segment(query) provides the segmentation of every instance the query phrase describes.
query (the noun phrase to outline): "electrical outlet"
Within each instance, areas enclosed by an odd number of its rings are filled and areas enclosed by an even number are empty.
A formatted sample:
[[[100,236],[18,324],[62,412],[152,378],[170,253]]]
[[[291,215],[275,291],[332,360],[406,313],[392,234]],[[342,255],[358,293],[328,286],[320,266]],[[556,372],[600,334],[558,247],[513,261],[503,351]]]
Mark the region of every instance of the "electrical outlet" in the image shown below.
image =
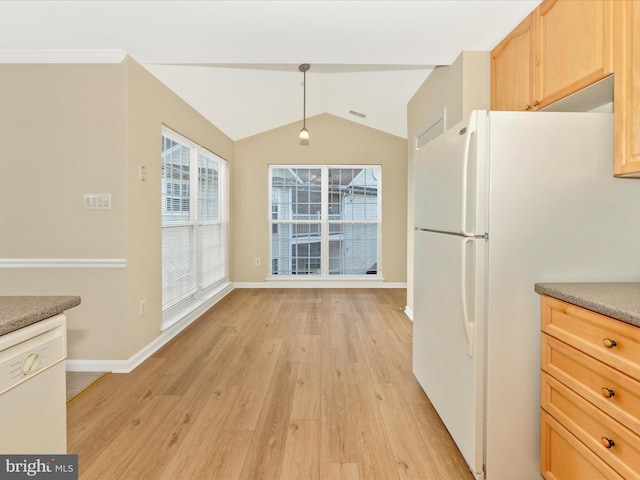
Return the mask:
[[[145,315],[146,311],[146,299],[142,299],[139,303],[139,316],[141,316]]]
[[[142,182],[146,181],[147,175],[146,165],[139,165],[139,181],[143,181]]]
[[[255,264],[256,266],[260,266],[261,264],[261,259],[260,257],[256,257],[255,260]]]

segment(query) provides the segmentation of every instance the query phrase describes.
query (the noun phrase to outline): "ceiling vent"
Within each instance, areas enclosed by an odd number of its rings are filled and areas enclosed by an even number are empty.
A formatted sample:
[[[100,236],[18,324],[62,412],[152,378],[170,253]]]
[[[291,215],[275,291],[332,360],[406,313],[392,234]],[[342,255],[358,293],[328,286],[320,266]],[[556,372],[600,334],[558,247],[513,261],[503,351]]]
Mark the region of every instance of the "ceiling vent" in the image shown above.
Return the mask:
[[[362,118],[366,118],[366,115],[363,113],[358,112],[353,110],[350,110],[349,113],[355,116]]]

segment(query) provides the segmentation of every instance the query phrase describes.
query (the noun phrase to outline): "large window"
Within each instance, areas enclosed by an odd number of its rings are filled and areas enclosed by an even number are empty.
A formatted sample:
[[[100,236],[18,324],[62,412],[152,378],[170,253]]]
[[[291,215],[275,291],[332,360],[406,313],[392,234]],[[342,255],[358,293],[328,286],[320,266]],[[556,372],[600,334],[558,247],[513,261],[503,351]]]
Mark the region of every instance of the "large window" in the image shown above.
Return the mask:
[[[166,326],[168,317],[175,308],[211,289],[226,280],[227,270],[225,202],[226,163],[223,159],[163,127],[162,136],[162,174],[161,178],[163,322]]]
[[[327,278],[338,276],[379,275],[379,256],[381,197],[380,166],[270,166],[271,229],[271,275],[303,275]]]

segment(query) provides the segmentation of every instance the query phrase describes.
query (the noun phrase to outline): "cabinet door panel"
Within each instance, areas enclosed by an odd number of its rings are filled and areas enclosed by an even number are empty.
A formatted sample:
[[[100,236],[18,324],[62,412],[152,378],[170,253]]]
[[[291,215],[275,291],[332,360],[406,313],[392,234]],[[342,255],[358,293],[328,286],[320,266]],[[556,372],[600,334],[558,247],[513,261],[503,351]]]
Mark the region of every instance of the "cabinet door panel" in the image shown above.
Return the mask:
[[[615,64],[614,129],[615,133],[614,156],[614,174],[621,175],[640,174],[640,28],[640,2],[629,0],[621,0],[615,3],[616,47]]]
[[[543,372],[541,376],[541,402],[542,408],[557,420],[599,457],[625,478],[640,478],[640,437],[598,409],[561,383],[549,375]]]
[[[534,107],[541,108],[601,79],[613,72],[613,4],[611,0],[569,1],[545,0],[536,11],[536,78]]]
[[[573,480],[577,479],[604,480],[622,480],[624,479],[600,459],[565,428],[551,416],[542,409],[541,414],[541,473],[546,480]]]
[[[541,295],[541,308],[542,330],[546,333],[565,342],[608,365],[635,379],[640,381],[640,328],[553,298]]]
[[[541,361],[543,370],[563,383],[609,415],[636,433],[640,435],[640,382],[583,353],[563,342],[543,333],[542,340]]]
[[[532,15],[529,15],[498,45],[491,51],[491,110],[519,111],[531,109],[533,61],[532,55],[533,47]]]

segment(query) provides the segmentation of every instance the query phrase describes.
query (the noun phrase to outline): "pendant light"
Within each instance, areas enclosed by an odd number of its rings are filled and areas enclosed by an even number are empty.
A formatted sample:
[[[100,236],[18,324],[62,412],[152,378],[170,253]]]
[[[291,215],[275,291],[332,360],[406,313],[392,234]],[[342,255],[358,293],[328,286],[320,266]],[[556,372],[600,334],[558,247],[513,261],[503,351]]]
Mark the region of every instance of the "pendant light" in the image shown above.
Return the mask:
[[[310,64],[300,64],[299,69],[303,74],[303,127],[299,134],[299,140],[309,140],[309,132],[306,127],[306,73],[310,68]]]

